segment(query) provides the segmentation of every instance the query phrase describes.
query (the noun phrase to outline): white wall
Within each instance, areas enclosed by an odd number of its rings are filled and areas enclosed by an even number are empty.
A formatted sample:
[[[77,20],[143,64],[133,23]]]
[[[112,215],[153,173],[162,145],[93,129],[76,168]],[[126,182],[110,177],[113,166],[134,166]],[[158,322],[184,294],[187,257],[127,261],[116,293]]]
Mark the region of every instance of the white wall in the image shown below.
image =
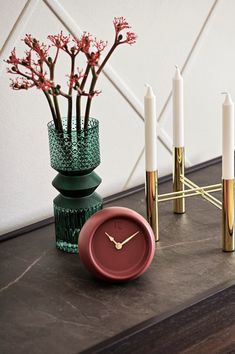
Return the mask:
[[[187,166],[213,158],[221,154],[221,91],[230,91],[235,100],[235,23],[234,19],[235,7],[235,0],[101,0],[97,1],[71,0],[20,0],[6,1],[0,0],[1,7],[0,18],[1,29],[0,33],[1,57],[0,90],[1,94],[0,107],[1,126],[0,131],[1,192],[0,205],[0,233],[2,234],[48,217],[52,215],[52,199],[57,193],[50,185],[55,173],[50,167],[46,124],[50,119],[50,113],[42,93],[37,91],[15,92],[9,88],[9,76],[5,71],[6,65],[1,61],[7,57],[13,47],[21,48],[23,43],[19,40],[28,32],[43,40],[50,33],[56,33],[65,28],[78,34],[80,30],[86,30],[112,43],[113,33],[112,20],[114,16],[125,16],[138,36],[137,44],[131,47],[123,46],[117,49],[97,86],[102,90],[102,95],[96,98],[93,104],[92,115],[100,119],[102,163],[97,171],[104,180],[98,192],[105,196],[124,190],[144,182],[144,166],[143,153],[144,145],[143,106],[144,82],[150,83],[157,95],[157,111],[159,119],[159,135],[158,154],[160,175],[168,174],[171,170],[171,81],[176,63],[182,68],[185,81],[185,115]],[[62,109],[65,115],[65,104]]]

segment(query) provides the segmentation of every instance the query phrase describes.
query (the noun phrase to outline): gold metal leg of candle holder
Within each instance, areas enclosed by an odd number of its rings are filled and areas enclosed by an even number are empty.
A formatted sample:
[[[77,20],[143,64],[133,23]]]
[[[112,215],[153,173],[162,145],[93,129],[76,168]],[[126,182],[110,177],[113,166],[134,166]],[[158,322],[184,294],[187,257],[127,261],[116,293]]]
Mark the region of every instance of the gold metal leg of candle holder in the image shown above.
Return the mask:
[[[210,194],[213,189],[213,187],[218,186],[220,186],[220,188],[218,188],[218,190],[222,190],[221,189],[221,185],[214,185],[205,187],[201,187],[201,188],[196,184],[184,176],[185,177],[181,176],[182,177],[181,179],[185,186],[189,187],[191,191],[195,191],[197,188],[196,194],[201,196],[203,198],[208,201],[212,204],[216,206],[217,208],[222,209],[222,202]],[[186,191],[184,191],[185,196],[188,191],[187,189]],[[212,187],[211,189],[208,187]],[[216,187],[215,190],[213,191],[216,191]]]
[[[210,195],[209,193],[221,191],[222,189],[222,184],[220,183],[221,184],[209,185],[201,187],[192,187],[190,183],[190,189],[186,189],[183,191],[167,193],[158,195],[158,202],[170,201],[171,200],[184,198],[196,196],[200,195],[207,200],[220,209],[222,209],[222,202]],[[184,177],[183,181],[186,186],[187,186],[186,178]]]
[[[174,147],[174,157],[173,178],[173,192],[185,191],[184,190],[184,184],[181,179],[181,176],[184,176],[184,147]],[[173,209],[174,213],[176,213],[180,214],[185,213],[185,198],[181,198],[173,200]]]
[[[223,186],[222,190],[223,196],[222,206],[223,206],[222,210],[223,234],[223,241],[222,239],[223,244],[222,246],[224,251],[230,252],[235,250],[234,233],[234,179],[229,179],[225,180],[224,178],[223,182]]]
[[[147,215],[147,219],[149,223],[153,230],[155,237],[155,242],[159,241],[158,220],[158,175],[157,171],[146,171],[146,197]]]

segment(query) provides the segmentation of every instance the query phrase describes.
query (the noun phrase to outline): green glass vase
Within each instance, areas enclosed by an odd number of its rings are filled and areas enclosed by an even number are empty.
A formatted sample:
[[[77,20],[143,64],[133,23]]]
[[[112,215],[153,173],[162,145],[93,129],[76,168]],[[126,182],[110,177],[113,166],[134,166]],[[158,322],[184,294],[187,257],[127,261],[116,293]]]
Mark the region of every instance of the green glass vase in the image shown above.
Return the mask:
[[[81,129],[78,133],[76,130],[76,123],[73,121],[71,133],[66,131],[67,127],[65,118],[63,121],[63,133],[56,130],[53,121],[48,123],[49,144],[50,152],[51,167],[59,173],[54,179],[52,184],[60,193],[53,201],[54,206],[56,245],[61,250],[72,253],[78,253],[78,239],[81,228],[89,217],[102,208],[102,199],[95,191],[101,182],[101,178],[93,171],[100,163],[99,130],[99,120],[90,117],[87,129]]]

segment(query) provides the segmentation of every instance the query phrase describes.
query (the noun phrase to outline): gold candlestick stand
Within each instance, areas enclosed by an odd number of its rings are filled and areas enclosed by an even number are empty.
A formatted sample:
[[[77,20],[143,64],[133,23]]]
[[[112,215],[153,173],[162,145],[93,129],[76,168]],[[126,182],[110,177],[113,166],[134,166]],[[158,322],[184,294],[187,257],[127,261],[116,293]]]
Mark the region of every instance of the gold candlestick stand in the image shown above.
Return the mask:
[[[158,203],[166,201],[173,200],[173,211],[178,214],[181,214],[185,212],[185,198],[196,196],[200,196],[218,208],[222,210],[222,247],[223,251],[230,252],[235,250],[234,223],[234,179],[224,180],[222,183],[200,187],[189,179],[184,176],[184,147],[174,147],[173,186],[173,192],[164,194],[158,195],[158,182],[157,171],[146,172],[146,193],[147,215],[147,219],[153,229],[155,236],[155,240],[159,241],[158,222]],[[217,191],[222,191],[222,202],[210,194]]]
[[[184,192],[184,184],[181,179],[180,176],[184,176],[184,147],[174,147],[173,156],[173,164],[174,162],[173,171],[173,192]],[[173,200],[173,211],[176,213],[180,214],[185,213],[185,198],[178,198]]]
[[[222,189],[223,199],[222,205],[223,207],[223,240],[223,244],[222,246],[224,251],[234,251],[235,249],[234,234],[234,179],[223,179]]]
[[[156,171],[146,171],[146,195],[147,215],[147,219],[153,230],[155,237],[155,242],[159,241],[158,222],[158,172]]]

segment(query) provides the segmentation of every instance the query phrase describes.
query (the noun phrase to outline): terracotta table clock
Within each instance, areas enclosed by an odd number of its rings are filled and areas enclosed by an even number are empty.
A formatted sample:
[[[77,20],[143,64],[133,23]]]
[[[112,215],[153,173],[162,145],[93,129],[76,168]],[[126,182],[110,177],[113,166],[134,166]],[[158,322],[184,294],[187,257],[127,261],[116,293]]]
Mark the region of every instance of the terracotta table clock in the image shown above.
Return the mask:
[[[155,240],[153,231],[147,221],[140,215],[136,212],[130,209],[121,207],[110,207],[102,210],[93,215],[84,225],[80,233],[78,244],[80,258],[83,263],[90,272],[97,277],[106,281],[119,282],[130,280],[138,277],[146,271],[150,264],[153,258],[155,250]]]

